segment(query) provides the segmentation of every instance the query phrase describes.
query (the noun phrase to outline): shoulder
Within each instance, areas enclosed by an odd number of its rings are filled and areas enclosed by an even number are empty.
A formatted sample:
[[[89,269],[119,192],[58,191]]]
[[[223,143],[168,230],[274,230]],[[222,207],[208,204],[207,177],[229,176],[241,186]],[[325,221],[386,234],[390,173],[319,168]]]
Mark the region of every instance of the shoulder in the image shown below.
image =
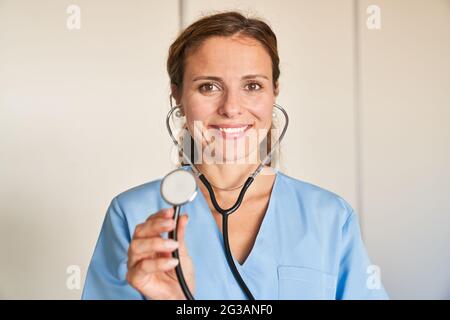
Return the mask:
[[[150,215],[155,213],[163,208],[169,207],[169,205],[164,201],[160,195],[160,186],[162,178],[157,178],[130,188],[123,191],[114,196],[111,202],[111,207],[113,208],[113,212],[117,212],[128,224],[131,230],[136,225],[145,221],[148,217]]]
[[[130,188],[120,192],[115,197],[120,204],[126,205],[130,203],[134,203],[142,201],[145,199],[149,200],[154,198],[158,196],[161,180],[161,178],[157,178],[141,184]]]
[[[280,182],[281,195],[283,197],[289,198],[291,202],[294,201],[301,213],[311,218],[322,222],[326,220],[333,224],[337,223],[342,226],[354,213],[352,206],[342,197],[336,193],[323,187],[317,185],[313,183],[298,179],[279,171]]]

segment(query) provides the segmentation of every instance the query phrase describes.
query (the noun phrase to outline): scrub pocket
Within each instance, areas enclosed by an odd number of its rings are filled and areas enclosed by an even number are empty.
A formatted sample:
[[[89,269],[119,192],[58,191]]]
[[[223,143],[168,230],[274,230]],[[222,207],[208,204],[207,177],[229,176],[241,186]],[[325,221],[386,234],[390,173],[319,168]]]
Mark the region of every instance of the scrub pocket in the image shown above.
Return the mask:
[[[283,300],[331,300],[335,299],[337,278],[336,276],[314,269],[298,266],[282,266],[278,266],[278,299]]]

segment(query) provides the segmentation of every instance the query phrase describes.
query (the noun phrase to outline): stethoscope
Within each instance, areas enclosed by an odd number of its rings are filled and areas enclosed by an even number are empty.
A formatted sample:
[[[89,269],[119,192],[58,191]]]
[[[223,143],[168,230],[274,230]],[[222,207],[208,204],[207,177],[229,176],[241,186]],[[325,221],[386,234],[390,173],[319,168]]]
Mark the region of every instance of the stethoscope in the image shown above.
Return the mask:
[[[160,190],[162,196],[165,201],[174,207],[174,219],[176,223],[175,229],[169,233],[169,238],[177,241],[178,220],[181,206],[194,200],[197,194],[197,185],[195,175],[201,180],[208,190],[213,206],[222,216],[222,228],[225,253],[228,264],[237,282],[249,300],[255,299],[242,278],[234,262],[230,247],[228,233],[228,216],[237,210],[240,206],[246,191],[260,172],[269,162],[274,152],[284,136],[288,126],[289,120],[287,112],[279,104],[274,104],[274,107],[281,111],[285,118],[285,123],[282,131],[279,137],[272,147],[270,152],[266,155],[257,168],[248,178],[244,184],[234,205],[228,209],[224,209],[220,207],[216,200],[215,194],[211,185],[206,178],[196,167],[175,138],[171,129],[170,122],[171,117],[175,110],[178,110],[177,116],[181,115],[181,105],[173,106],[168,113],[166,119],[166,124],[168,132],[173,142],[192,169],[193,173],[182,168],[176,169],[166,175],[161,181]],[[195,300],[185,281],[180,262],[175,269],[177,278],[184,294],[188,300]],[[179,252],[177,248],[172,254],[173,257],[179,260]]]

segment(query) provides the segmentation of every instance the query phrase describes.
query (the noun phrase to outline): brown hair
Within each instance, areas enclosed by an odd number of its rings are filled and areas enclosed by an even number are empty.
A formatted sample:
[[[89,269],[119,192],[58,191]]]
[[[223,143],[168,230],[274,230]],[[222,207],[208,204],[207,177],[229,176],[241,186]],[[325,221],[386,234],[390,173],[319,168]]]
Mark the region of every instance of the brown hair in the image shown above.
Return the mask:
[[[271,57],[272,65],[273,86],[276,91],[280,74],[279,61],[276,36],[268,24],[261,19],[253,18],[247,18],[240,13],[235,11],[227,11],[203,17],[190,25],[180,33],[170,47],[167,62],[167,69],[170,79],[170,83],[177,86],[177,92],[181,93],[183,89],[183,81],[186,57],[201,45],[208,37],[217,36],[232,37],[230,36],[238,35],[254,39],[262,45]],[[270,129],[267,138],[267,152],[271,151],[271,136]],[[180,159],[181,164],[183,165],[183,159]],[[273,122],[271,129],[274,128]],[[194,154],[191,153],[191,159]]]

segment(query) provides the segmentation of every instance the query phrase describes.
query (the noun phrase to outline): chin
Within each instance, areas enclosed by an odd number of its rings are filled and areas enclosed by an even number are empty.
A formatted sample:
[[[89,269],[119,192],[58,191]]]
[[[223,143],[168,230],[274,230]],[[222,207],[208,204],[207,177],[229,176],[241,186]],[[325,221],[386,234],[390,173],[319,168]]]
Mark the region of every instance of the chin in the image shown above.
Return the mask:
[[[254,159],[248,159],[249,154],[241,154],[243,153],[237,154],[225,155],[222,153],[218,153],[220,154],[216,154],[213,158],[213,163],[231,164],[235,163],[237,164],[241,164],[256,163],[257,159],[253,160]]]

